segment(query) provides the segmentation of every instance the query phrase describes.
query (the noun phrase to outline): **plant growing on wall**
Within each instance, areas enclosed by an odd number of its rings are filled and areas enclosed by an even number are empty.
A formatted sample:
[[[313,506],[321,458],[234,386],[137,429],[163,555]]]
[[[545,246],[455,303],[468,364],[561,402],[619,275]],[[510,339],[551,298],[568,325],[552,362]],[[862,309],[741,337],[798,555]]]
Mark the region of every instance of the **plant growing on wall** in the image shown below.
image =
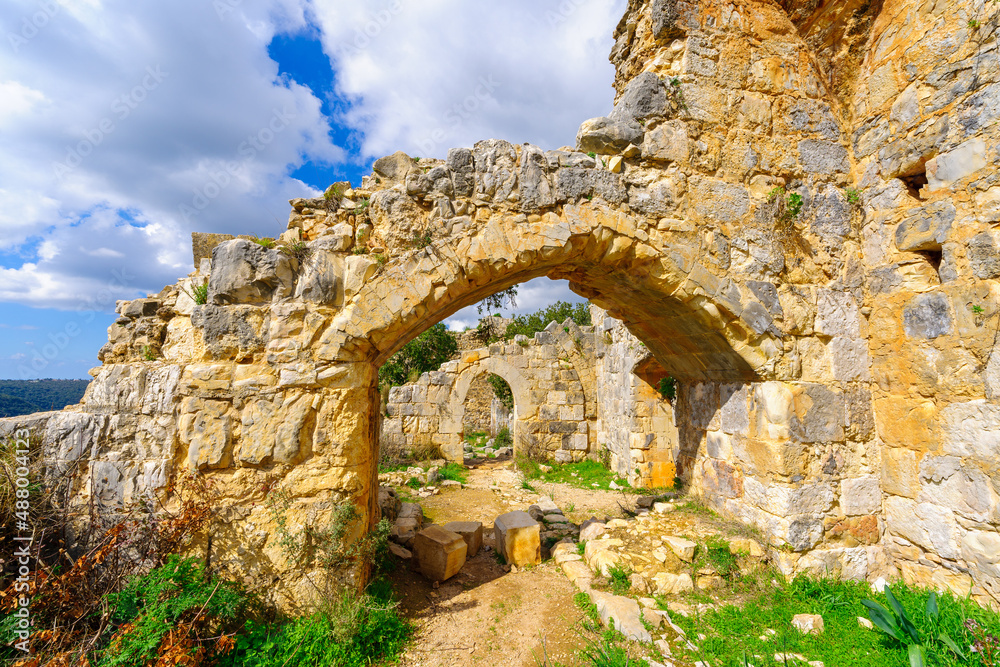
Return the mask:
[[[663,399],[672,402],[676,397],[676,391],[677,387],[676,380],[672,377],[667,377],[660,380],[657,388]]]
[[[510,385],[500,376],[492,373],[488,375],[487,380],[492,388],[494,394],[509,412],[514,409],[514,401]]]

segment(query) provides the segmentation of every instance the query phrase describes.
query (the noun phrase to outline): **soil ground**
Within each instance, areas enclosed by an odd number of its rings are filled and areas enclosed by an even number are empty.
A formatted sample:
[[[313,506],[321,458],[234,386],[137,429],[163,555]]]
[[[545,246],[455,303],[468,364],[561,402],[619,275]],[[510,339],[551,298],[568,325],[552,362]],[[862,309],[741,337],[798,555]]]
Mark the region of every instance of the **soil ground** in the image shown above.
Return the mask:
[[[572,602],[576,589],[552,561],[510,573],[497,562],[493,547],[493,519],[512,510],[525,510],[544,495],[552,498],[576,524],[591,516],[615,518],[621,516],[621,505],[634,504],[634,499],[617,492],[577,489],[564,484],[532,483],[536,492],[522,488],[523,478],[510,461],[472,462],[465,488],[446,488],[438,495],[418,499],[428,520],[441,524],[458,520],[482,521],[486,548],[467,561],[461,572],[435,589],[433,583],[403,564],[391,575],[404,613],[418,628],[414,640],[400,662],[405,667],[441,667],[449,665],[502,665],[506,667],[535,667],[544,657],[567,666],[578,664],[577,651],[581,647],[580,624],[583,614]]]

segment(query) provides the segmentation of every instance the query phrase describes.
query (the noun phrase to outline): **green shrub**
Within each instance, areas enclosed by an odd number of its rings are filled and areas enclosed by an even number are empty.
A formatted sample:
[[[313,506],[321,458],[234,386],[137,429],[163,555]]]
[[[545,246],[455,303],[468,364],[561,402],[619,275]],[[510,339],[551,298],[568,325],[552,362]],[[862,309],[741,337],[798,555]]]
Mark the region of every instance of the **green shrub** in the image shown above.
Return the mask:
[[[208,280],[201,285],[192,286],[192,293],[191,295],[196,304],[203,305],[207,303],[208,295]]]
[[[511,387],[501,376],[490,373],[487,379],[492,388],[494,394],[504,406],[508,410],[513,410],[514,406],[514,400]]]
[[[508,427],[505,426],[500,429],[494,441],[494,447],[497,449],[505,447],[513,447],[513,441],[511,433]]]
[[[419,374],[437,369],[454,355],[458,348],[455,336],[448,331],[443,323],[438,323],[429,328],[393,355],[378,371],[379,387],[401,385],[406,383],[412,372]]]
[[[222,653],[229,642],[207,639],[233,635],[248,608],[248,597],[234,584],[216,577],[207,577],[196,559],[171,555],[164,565],[132,580],[125,589],[108,597],[109,604],[114,610],[110,618],[117,630],[97,665],[101,667],[142,667],[163,655],[196,655],[201,659],[211,660],[217,649]]]
[[[672,377],[668,377],[660,379],[658,386],[658,391],[665,400],[672,402],[676,397],[676,388],[677,384],[675,379]]]
[[[609,567],[609,581],[611,589],[616,595],[624,595],[628,594],[631,587],[630,579],[632,572],[631,570],[618,564]]]
[[[440,479],[455,481],[465,484],[467,480],[467,471],[465,467],[455,462],[447,462],[439,471]]]
[[[299,667],[312,666],[337,667],[359,667],[392,660],[400,654],[413,631],[411,624],[400,615],[384,580],[376,580],[363,595],[344,594],[326,611],[278,625],[270,625],[253,621],[247,623],[245,632],[237,638],[235,648],[218,663],[219,667]]]
[[[267,249],[271,249],[275,248],[277,244],[275,239],[266,237],[259,237],[253,236],[250,240],[255,243]]]
[[[515,316],[502,335],[496,336],[491,342],[512,340],[516,335],[524,335],[531,338],[535,333],[543,331],[553,321],[561,323],[570,318],[579,326],[587,326],[591,324],[589,305],[585,302],[575,304],[559,301],[554,304],[528,315],[521,315]]]

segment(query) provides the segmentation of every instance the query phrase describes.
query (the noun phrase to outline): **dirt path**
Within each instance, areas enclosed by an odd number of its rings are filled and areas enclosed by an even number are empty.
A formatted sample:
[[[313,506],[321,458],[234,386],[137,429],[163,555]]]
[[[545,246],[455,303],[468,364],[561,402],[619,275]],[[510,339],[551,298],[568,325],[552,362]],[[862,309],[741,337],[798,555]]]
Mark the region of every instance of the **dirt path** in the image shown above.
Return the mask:
[[[464,489],[446,489],[439,495],[419,500],[427,519],[439,524],[460,520],[481,521],[484,526],[484,543],[490,547],[468,561],[460,573],[436,589],[421,575],[402,565],[391,575],[406,615],[416,623],[417,635],[400,663],[406,667],[433,667],[470,664],[534,667],[543,654],[565,665],[577,664],[576,653],[581,643],[578,630],[582,614],[572,601],[576,590],[553,562],[515,572],[508,572],[496,561],[493,549],[493,519],[506,512],[526,509],[545,495],[553,498],[571,520],[577,523],[590,516],[619,517],[619,502],[625,503],[620,493],[576,489],[560,484],[534,484],[537,493],[522,488],[522,476],[507,462],[485,462],[469,470],[469,479]]]

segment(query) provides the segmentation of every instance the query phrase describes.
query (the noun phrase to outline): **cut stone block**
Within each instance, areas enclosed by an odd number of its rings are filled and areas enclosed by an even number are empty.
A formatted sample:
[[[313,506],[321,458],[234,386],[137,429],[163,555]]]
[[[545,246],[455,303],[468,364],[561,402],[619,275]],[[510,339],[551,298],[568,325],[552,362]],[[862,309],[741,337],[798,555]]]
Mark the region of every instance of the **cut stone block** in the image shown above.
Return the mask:
[[[595,591],[591,591],[590,596],[596,607],[602,622],[606,627],[615,628],[630,640],[650,643],[653,639],[643,625],[641,613],[638,603],[630,598]]]
[[[414,553],[421,572],[424,576],[433,581],[444,581],[455,575],[466,562],[467,546],[462,536],[437,525],[432,525],[418,533],[414,539]]]
[[[462,536],[468,546],[467,558],[471,558],[477,555],[483,543],[483,527],[481,522],[469,521],[456,521],[445,524],[444,528]]]
[[[697,548],[697,544],[687,539],[671,536],[667,536],[662,539],[678,557],[685,562],[692,562]]]
[[[513,511],[500,516],[494,521],[494,531],[497,551],[505,557],[506,563],[516,566],[532,565],[541,563],[540,540],[540,525],[527,513],[523,511]]]

